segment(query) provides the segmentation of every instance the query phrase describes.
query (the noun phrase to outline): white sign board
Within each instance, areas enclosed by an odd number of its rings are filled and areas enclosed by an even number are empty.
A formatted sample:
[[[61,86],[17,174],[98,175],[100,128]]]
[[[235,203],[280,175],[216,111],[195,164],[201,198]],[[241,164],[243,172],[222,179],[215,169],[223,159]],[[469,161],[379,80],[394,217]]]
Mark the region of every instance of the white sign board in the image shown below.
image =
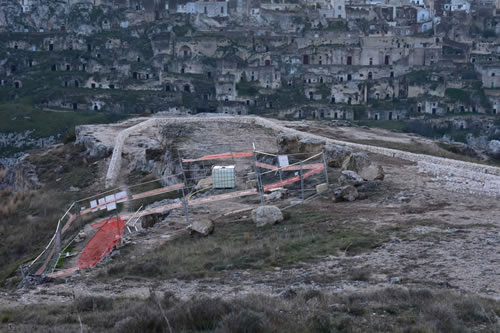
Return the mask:
[[[288,157],[287,155],[278,155],[279,166],[282,167],[284,167],[289,166],[289,162]]]
[[[94,200],[90,202],[90,205],[92,209],[91,211],[94,212],[98,211],[97,207],[96,209],[97,205],[98,205],[96,200]]]
[[[126,190],[115,194],[117,204],[118,203],[119,203],[127,201],[128,198]]]
[[[106,209],[105,202],[106,204],[106,202],[105,198],[100,198],[99,200],[98,198],[99,210],[103,210]]]
[[[106,207],[108,211],[115,210],[117,206],[116,205],[115,199],[115,195],[109,195],[107,196],[106,197],[106,203],[107,203]]]

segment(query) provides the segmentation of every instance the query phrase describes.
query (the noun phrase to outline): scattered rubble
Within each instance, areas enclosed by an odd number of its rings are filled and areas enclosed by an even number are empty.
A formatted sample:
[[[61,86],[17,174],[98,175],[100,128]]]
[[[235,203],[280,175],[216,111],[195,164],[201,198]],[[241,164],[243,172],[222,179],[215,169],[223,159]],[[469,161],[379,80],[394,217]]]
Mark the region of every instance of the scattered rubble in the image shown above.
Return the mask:
[[[351,202],[356,200],[359,196],[359,194],[357,190],[354,186],[349,185],[337,188],[332,191],[333,196],[333,200],[336,202],[343,201],[349,201]]]
[[[340,185],[344,186],[347,185],[358,186],[364,184],[366,181],[359,175],[355,172],[350,170],[344,170],[346,171],[342,171],[340,176],[338,180]]]

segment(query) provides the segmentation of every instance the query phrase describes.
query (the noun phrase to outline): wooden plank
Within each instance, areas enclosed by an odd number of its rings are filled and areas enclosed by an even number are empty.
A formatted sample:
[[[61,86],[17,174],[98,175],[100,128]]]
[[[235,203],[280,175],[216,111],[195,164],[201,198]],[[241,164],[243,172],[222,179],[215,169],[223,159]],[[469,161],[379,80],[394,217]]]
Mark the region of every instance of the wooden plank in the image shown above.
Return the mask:
[[[239,197],[252,195],[257,194],[257,190],[255,189],[249,189],[251,190],[246,190],[237,192],[233,192],[224,194],[216,195],[204,198],[189,200],[188,203],[189,206],[194,206],[206,203],[217,201],[230,199]]]
[[[168,192],[180,189],[184,187],[184,184],[175,184],[177,185],[173,185],[166,187],[145,192],[138,194],[136,194],[132,196],[132,200],[135,200],[144,198],[157,195]]]
[[[276,166],[260,162],[256,162],[256,166],[267,169],[272,170],[278,171],[280,169]],[[315,164],[304,164],[302,165],[302,169],[305,170],[320,168],[323,164],[322,163],[319,163]],[[281,167],[281,170],[286,171],[297,171],[301,169],[301,166],[299,165],[289,165],[291,166]]]
[[[202,157],[193,159],[183,159],[182,162],[185,163],[201,161],[209,160],[224,159],[238,158],[247,157],[251,157],[253,156],[253,152],[241,152],[239,153],[227,153],[211,155],[206,155]]]

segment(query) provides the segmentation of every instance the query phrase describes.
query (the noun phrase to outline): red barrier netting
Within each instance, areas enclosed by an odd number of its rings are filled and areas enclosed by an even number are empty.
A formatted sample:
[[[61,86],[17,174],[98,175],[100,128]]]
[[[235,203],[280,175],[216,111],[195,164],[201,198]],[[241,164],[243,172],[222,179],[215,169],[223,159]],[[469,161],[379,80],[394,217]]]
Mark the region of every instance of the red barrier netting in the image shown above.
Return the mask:
[[[126,222],[120,218],[113,217],[94,224],[92,227],[97,228],[101,227],[99,231],[96,233],[83,250],[78,260],[78,266],[80,269],[93,267],[112,250],[115,244],[120,240],[124,233]]]

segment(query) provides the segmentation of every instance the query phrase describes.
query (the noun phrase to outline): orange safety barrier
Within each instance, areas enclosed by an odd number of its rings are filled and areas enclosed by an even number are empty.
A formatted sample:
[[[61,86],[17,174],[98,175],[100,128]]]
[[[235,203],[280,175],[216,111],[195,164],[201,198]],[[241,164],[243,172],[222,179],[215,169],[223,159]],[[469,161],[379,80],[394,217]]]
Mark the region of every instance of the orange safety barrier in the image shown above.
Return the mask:
[[[91,227],[97,228],[102,226],[96,234],[92,238],[83,250],[78,260],[77,266],[81,269],[94,267],[97,263],[111,251],[116,243],[120,240],[124,233],[126,222],[118,217],[112,217],[112,218],[96,223]]]
[[[295,182],[300,181],[300,175],[298,175],[282,181],[278,182],[265,186],[264,187],[264,192],[270,191],[271,190],[277,188],[294,183]],[[302,178],[305,179],[315,174],[324,170],[324,166],[322,163],[318,168],[312,169],[303,174]]]
[[[257,162],[255,166],[271,170],[279,171],[280,169],[276,166],[260,162]],[[295,164],[288,166],[282,167],[281,166],[281,170],[286,171],[297,171],[301,169],[300,165]],[[306,169],[306,170],[310,169],[314,169],[322,167],[324,165],[321,163],[317,163],[315,164],[304,164],[302,165],[302,169]]]
[[[211,202],[229,199],[239,197],[245,196],[252,195],[257,193],[256,189],[251,189],[249,190],[241,191],[211,196],[209,197],[192,200],[189,200],[188,203],[189,206],[193,206]]]
[[[138,194],[132,196],[132,200],[140,199],[160,194],[167,192],[176,190],[180,189],[184,187],[184,184],[175,184],[177,185],[173,185],[166,187],[145,192]]]
[[[74,267],[48,274],[46,275],[49,277],[54,278],[59,277],[63,277],[71,275],[75,272],[79,270],[79,268],[78,267]]]
[[[34,274],[37,275],[41,275],[45,270],[48,264],[48,263],[54,254],[55,248],[55,246],[53,246],[49,254],[41,268]]]
[[[76,215],[71,215],[69,220],[68,221],[63,227],[61,231],[61,235],[62,234],[69,228],[72,223],[72,222],[76,220]]]
[[[243,152],[239,153],[227,153],[212,155],[206,155],[202,157],[194,159],[183,159],[182,162],[184,163],[201,161],[219,159],[239,158],[244,157],[251,157],[253,156],[253,152]]]

